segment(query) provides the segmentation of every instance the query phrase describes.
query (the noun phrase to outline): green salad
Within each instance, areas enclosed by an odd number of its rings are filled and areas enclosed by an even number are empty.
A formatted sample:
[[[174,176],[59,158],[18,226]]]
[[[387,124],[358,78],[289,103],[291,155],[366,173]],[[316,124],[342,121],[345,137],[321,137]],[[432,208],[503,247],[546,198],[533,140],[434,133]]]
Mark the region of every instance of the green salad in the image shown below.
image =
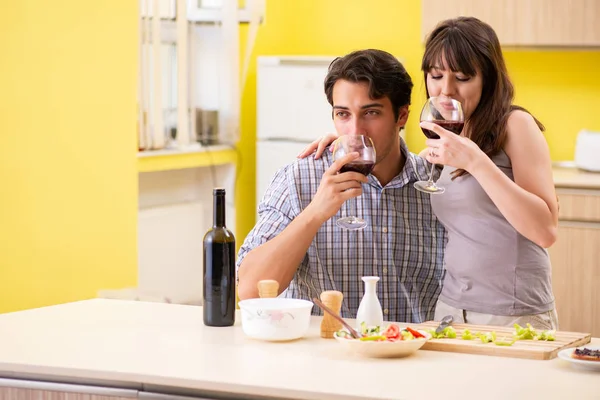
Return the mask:
[[[363,341],[375,341],[377,342],[382,341],[391,342],[412,340],[422,338],[426,338],[426,336],[416,330],[409,327],[406,327],[402,329],[397,325],[392,323],[383,328],[379,326],[368,327],[364,321],[361,325],[360,333],[364,335],[357,340]],[[335,333],[339,337],[355,340],[347,330],[340,330]]]

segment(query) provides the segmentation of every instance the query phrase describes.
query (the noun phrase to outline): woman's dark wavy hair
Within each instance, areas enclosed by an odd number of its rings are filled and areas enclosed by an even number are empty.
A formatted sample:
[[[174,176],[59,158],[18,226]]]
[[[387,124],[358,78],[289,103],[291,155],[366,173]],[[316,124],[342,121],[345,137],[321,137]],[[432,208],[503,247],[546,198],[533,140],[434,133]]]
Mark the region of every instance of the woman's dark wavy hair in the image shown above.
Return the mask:
[[[398,120],[400,108],[406,105],[410,105],[411,93],[413,85],[411,78],[403,66],[394,56],[387,52],[375,49],[367,49],[353,52],[343,57],[336,58],[330,65],[324,83],[324,90],[329,102],[333,107],[333,87],[338,80],[346,80],[352,82],[366,82],[369,86],[369,98],[374,99],[379,99],[387,96],[391,102],[396,120]]]
[[[481,72],[483,86],[480,102],[466,122],[469,128],[467,136],[480,147],[483,152],[490,157],[496,154],[504,147],[506,140],[506,125],[510,113],[515,110],[528,111],[521,107],[512,104],[514,97],[514,87],[508,75],[499,40],[495,32],[491,26],[473,17],[459,17],[443,21],[437,25],[427,38],[421,68],[427,82],[427,74],[432,68],[442,66],[442,60],[445,59],[447,67],[454,72],[460,72],[471,77]],[[465,170],[456,170],[453,178],[464,174]],[[534,117],[539,128],[544,131],[544,126]],[[429,96],[426,85],[427,96]]]

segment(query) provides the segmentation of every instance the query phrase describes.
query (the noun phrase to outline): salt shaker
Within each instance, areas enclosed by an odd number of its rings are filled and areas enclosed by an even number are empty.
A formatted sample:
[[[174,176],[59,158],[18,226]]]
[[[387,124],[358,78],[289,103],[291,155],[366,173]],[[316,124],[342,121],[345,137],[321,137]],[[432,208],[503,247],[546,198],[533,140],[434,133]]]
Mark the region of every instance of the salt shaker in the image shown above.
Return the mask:
[[[279,283],[274,280],[262,280],[258,282],[257,286],[260,298],[274,298],[278,296]]]
[[[321,292],[320,298],[323,303],[335,313],[339,315],[341,308],[343,298],[343,294],[341,292],[333,290]],[[327,313],[324,313],[324,316],[320,328],[322,338],[333,338],[334,333],[342,328],[342,324]]]
[[[361,332],[361,325],[364,321],[367,327],[380,326],[383,324],[383,314],[381,305],[376,293],[376,285],[380,278],[375,276],[366,276],[361,278],[365,284],[365,291],[357,312],[356,321],[358,331]]]

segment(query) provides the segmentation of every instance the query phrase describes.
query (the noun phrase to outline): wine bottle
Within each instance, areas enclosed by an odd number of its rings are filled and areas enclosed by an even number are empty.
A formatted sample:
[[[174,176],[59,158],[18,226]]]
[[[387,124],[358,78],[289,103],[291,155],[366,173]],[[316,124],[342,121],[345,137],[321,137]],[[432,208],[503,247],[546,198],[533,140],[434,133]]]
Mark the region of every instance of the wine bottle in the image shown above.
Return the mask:
[[[235,322],[235,239],[233,233],[225,227],[225,189],[215,188],[213,192],[213,227],[205,235],[203,241],[203,314],[204,324],[208,326],[231,326]]]

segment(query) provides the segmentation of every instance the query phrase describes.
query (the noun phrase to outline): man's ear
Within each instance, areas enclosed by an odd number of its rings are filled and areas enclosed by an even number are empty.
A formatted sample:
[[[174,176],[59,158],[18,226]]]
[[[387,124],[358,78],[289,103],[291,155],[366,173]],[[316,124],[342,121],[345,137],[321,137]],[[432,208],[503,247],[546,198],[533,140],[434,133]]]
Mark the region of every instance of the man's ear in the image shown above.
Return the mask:
[[[409,107],[410,106],[406,105],[399,108],[397,123],[398,128],[401,129],[405,127],[409,114]]]

